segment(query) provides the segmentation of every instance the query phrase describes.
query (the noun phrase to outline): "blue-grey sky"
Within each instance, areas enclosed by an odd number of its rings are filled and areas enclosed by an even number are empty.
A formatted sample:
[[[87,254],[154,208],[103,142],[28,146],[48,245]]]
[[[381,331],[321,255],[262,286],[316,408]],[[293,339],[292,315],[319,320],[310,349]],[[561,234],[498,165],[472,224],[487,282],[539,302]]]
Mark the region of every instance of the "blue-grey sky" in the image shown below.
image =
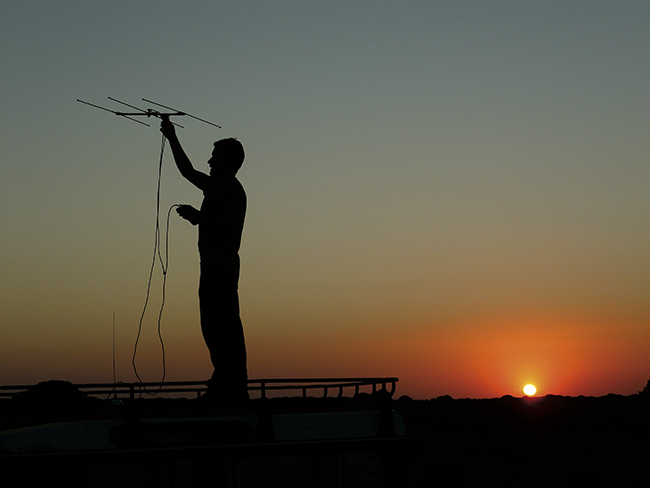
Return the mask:
[[[249,349],[250,376],[400,376],[400,392],[422,398],[446,394],[472,397],[517,394],[526,382],[536,382],[540,393],[577,394],[634,393],[650,378],[648,178],[650,102],[650,3],[625,1],[563,2],[539,1],[429,2],[393,1],[301,2],[0,2],[1,127],[0,384],[60,379],[111,382],[112,312],[116,315],[118,379],[132,381],[130,359],[144,297],[154,240],[156,185],[161,138],[155,119],[149,128],[75,102],[77,98],[119,110],[109,96],[146,108],[142,96],[221,124],[222,130],[185,118],[179,138],[196,166],[205,168],[213,140],[234,135],[245,145],[247,157],[239,176],[250,198],[242,249],[241,302]],[[169,378],[192,380],[208,376],[209,363],[198,329],[196,229],[172,215],[167,300],[163,324]],[[154,322],[160,296],[158,273],[138,359],[147,380],[159,379],[161,367]],[[163,164],[161,214],[174,203],[200,204],[201,195],[178,175],[167,150]]]

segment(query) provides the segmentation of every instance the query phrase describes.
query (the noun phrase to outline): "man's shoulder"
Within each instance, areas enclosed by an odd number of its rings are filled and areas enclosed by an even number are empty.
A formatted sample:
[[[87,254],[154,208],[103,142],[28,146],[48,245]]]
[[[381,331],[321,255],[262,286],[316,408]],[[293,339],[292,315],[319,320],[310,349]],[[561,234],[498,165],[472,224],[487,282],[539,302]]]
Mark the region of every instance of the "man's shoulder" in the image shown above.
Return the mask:
[[[246,193],[244,188],[240,181],[235,177],[229,183],[230,186],[231,184],[231,191],[240,195],[241,196],[246,197]]]
[[[237,177],[234,177],[231,181],[232,184],[240,188],[242,189],[240,190],[244,190],[242,183],[240,181]]]

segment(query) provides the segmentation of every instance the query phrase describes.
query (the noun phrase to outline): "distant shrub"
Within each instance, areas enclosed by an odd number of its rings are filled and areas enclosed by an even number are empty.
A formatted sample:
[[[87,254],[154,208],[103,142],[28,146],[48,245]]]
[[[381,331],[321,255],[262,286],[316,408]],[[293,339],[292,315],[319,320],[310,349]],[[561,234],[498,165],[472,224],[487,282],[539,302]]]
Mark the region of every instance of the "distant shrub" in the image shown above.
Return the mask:
[[[12,401],[19,405],[28,406],[53,407],[64,407],[81,404],[87,396],[70,382],[57,380],[49,380],[30,387],[25,391],[17,394],[13,396]]]

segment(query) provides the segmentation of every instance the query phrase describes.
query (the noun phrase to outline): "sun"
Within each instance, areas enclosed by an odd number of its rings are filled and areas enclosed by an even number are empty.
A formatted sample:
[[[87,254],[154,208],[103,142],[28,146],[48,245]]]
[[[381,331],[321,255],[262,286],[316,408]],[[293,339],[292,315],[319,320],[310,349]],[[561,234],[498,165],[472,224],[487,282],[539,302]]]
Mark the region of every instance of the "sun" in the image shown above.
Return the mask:
[[[535,395],[536,391],[537,391],[535,386],[531,384],[527,384],[523,389],[524,393],[528,396],[532,396]]]

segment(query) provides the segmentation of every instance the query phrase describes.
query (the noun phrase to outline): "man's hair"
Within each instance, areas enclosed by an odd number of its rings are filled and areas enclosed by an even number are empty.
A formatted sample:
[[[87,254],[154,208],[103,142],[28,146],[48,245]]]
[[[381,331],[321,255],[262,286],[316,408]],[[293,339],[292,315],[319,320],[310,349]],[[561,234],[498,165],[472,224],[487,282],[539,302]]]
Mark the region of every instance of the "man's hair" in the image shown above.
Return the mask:
[[[243,145],[235,138],[226,138],[214,142],[214,147],[218,149],[223,155],[230,166],[230,169],[236,174],[243,164],[245,156]]]

